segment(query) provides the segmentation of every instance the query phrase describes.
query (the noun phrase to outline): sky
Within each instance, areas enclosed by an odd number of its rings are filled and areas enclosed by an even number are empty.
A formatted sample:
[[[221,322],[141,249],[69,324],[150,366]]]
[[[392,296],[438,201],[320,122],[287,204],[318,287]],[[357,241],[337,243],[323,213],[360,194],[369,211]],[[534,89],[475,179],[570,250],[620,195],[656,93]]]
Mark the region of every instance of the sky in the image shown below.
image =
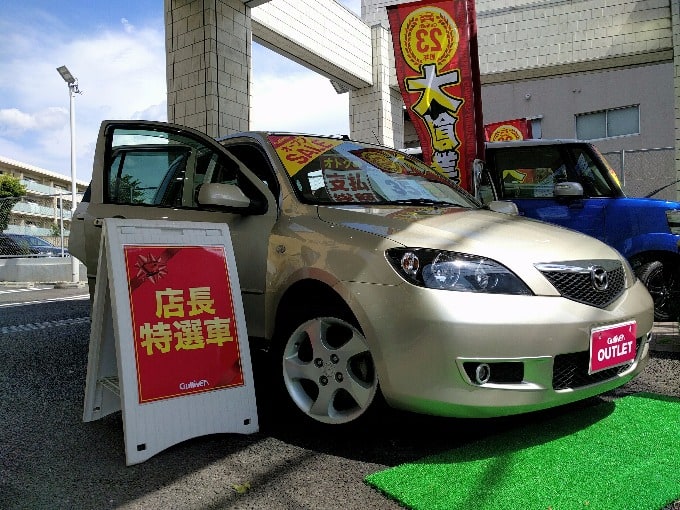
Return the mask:
[[[55,68],[65,65],[77,79],[81,94],[75,95],[76,178],[86,182],[90,180],[97,133],[102,119],[122,119],[167,120],[166,98],[163,0],[71,0],[67,2],[50,0],[0,0],[0,32],[3,36],[0,46],[0,156],[71,177],[69,102],[69,89]],[[253,42],[252,74],[251,129],[276,130],[338,134],[349,133],[348,94],[337,94],[327,79]],[[304,91],[304,102],[320,106],[307,112],[295,110],[297,91]],[[360,15],[360,0],[339,0],[353,12]]]

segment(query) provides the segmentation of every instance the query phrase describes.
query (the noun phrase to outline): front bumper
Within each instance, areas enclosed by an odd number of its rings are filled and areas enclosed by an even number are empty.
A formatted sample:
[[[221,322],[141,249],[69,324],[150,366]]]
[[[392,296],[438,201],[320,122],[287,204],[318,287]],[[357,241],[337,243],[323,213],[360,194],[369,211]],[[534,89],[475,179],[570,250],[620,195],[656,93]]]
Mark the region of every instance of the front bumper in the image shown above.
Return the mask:
[[[644,286],[638,281],[605,310],[557,297],[476,294],[426,289],[407,284],[396,286],[384,286],[356,283],[348,284],[354,299],[353,306],[373,354],[382,391],[388,403],[395,407],[428,414],[462,417],[492,417],[529,412],[564,404],[599,394],[625,384],[643,370],[648,360],[650,335],[653,325],[653,303]],[[634,363],[589,376],[587,370],[590,333],[593,328],[621,323],[635,319],[637,326],[637,353]],[[501,371],[499,376],[481,384],[475,381],[475,369],[481,362]],[[570,383],[569,371],[574,371],[575,383]]]

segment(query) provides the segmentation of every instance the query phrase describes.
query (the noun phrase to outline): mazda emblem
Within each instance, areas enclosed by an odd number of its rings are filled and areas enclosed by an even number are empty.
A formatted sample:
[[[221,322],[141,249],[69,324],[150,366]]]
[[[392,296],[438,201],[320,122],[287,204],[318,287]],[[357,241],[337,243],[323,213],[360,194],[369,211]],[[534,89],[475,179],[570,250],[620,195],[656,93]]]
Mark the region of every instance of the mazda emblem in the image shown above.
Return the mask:
[[[590,270],[591,281],[594,289],[598,291],[603,291],[607,289],[608,285],[608,276],[607,272],[603,267],[599,266],[592,266]]]

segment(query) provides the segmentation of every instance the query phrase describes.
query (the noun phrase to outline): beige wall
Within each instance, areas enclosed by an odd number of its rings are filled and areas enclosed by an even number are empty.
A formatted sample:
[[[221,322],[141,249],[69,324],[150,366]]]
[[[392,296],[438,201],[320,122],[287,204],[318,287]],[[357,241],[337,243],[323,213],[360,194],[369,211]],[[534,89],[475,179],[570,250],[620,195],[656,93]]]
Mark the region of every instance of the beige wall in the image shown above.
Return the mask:
[[[573,116],[577,113],[640,103],[642,135],[613,143],[626,147],[658,147],[668,143],[680,148],[680,8],[677,0],[476,0],[476,6],[483,93],[485,121],[503,120],[504,116],[523,116],[527,110],[544,118],[544,136],[573,136]],[[398,115],[401,100],[395,87],[393,59],[388,37],[372,26],[379,24],[388,27],[385,5],[405,2],[397,0],[362,0],[363,29],[355,17],[331,0],[273,0],[251,3],[252,9],[239,0],[165,0],[168,62],[168,120],[195,127],[214,136],[249,128],[251,41],[261,39],[264,44],[337,81],[339,90],[350,90],[350,116],[352,136],[402,147],[404,128]],[[525,93],[517,93],[529,86],[532,90],[532,104],[522,103]],[[680,175],[680,153],[676,147],[675,170]],[[371,76],[366,72],[370,47]],[[546,106],[540,112],[537,106],[542,100]],[[676,104],[669,118],[669,104]]]

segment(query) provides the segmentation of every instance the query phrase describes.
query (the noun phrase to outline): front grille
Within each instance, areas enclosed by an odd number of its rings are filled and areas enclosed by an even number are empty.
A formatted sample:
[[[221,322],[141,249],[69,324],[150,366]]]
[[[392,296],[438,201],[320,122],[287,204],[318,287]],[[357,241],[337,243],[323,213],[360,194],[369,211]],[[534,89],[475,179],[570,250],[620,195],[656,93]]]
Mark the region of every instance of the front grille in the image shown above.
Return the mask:
[[[558,355],[554,359],[552,386],[554,390],[575,389],[605,381],[614,378],[629,368],[628,364],[603,370],[592,374],[588,374],[589,361],[590,351],[583,351],[581,352]],[[643,338],[641,337],[636,339],[636,360],[639,353],[640,348],[643,343]]]
[[[620,296],[625,289],[625,271],[620,261],[575,261],[573,262],[565,262],[545,264],[540,264],[536,266],[562,296],[568,299],[600,308],[606,307]],[[593,282],[593,270],[598,267],[606,270],[607,284],[604,289],[597,289]]]

